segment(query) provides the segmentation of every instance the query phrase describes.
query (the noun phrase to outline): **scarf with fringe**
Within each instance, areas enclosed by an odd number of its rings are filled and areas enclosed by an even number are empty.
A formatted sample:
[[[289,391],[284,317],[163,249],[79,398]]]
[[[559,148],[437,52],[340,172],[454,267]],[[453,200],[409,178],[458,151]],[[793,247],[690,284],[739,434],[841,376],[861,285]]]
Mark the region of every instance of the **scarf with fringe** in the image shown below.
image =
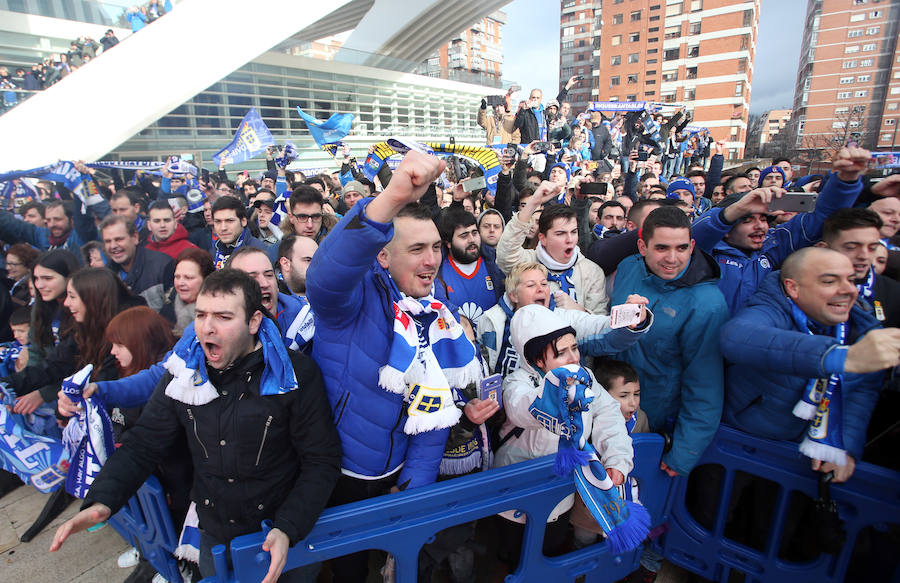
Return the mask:
[[[839,466],[846,465],[847,461],[842,438],[842,374],[832,374],[826,379],[809,379],[802,398],[793,408],[793,416],[810,421],[807,431],[799,447],[800,452],[812,459],[833,463]],[[789,300],[791,304],[792,317],[799,330],[813,335],[807,316],[793,301]],[[840,345],[845,345],[849,326],[846,321],[833,327],[832,333]]]
[[[66,491],[77,498],[84,498],[102,466],[115,449],[111,420],[102,399],[98,394],[84,399],[83,393],[94,367],[90,364],[64,380],[61,384],[62,391],[74,404],[82,406],[77,418],[70,419],[63,432],[62,442],[68,448],[70,465],[65,484]]]
[[[590,405],[594,398],[591,375],[579,365],[566,365],[547,372],[541,392],[532,403],[528,411],[546,428],[560,437],[555,462],[555,473],[560,476],[574,476],[576,490],[594,519],[606,535],[612,552],[618,554],[638,548],[649,533],[650,519],[648,512],[643,506],[624,499],[605,470],[596,451],[588,441],[585,432],[585,419],[590,417]]]
[[[393,335],[388,362],[379,372],[379,386],[390,392],[402,395],[407,403],[407,420],[404,427],[404,433],[413,434],[454,426],[462,413],[455,405],[451,388],[462,388],[481,379],[482,371],[474,346],[468,339],[453,313],[442,303],[430,295],[417,300],[399,292],[392,279],[388,277],[392,288],[394,320]]]
[[[218,391],[211,383],[207,373],[204,352],[196,335],[193,322],[185,328],[182,338],[177,343],[163,366],[174,376],[165,389],[166,395],[180,402],[194,406],[205,405],[218,397]],[[261,396],[283,394],[299,388],[293,366],[277,325],[271,319],[264,317],[258,331],[258,338],[262,348],[265,365],[259,389]]]

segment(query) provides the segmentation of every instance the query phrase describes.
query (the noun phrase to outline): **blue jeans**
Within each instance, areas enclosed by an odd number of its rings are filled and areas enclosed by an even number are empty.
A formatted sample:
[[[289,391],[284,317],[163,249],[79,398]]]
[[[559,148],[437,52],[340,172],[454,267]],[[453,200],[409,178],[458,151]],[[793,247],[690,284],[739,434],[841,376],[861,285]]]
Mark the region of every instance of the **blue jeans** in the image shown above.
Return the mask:
[[[199,561],[199,568],[201,575],[205,578],[215,576],[215,569],[212,554],[212,548],[221,543],[202,530],[201,532],[201,541]],[[309,565],[303,566],[284,573],[278,579],[279,583],[315,583],[322,563],[314,563]],[[230,546],[226,543],[226,559],[229,566],[233,568],[230,555]]]

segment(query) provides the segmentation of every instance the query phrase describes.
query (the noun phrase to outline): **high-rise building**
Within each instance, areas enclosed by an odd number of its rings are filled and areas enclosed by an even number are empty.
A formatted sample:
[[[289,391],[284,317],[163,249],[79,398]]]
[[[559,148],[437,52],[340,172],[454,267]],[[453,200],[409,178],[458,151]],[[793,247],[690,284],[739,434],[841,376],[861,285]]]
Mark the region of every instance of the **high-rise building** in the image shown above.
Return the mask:
[[[811,161],[834,151],[848,142],[856,142],[866,148],[891,147],[897,144],[896,124],[900,114],[900,48],[898,44],[898,23],[900,19],[900,0],[809,0],[801,52],[801,58],[795,87],[792,126],[795,147],[809,153]]]
[[[428,76],[501,88],[503,56],[502,37],[502,28],[506,21],[506,13],[498,10],[481,19],[457,34],[446,44],[442,46],[423,63],[415,69],[416,73]]]
[[[748,141],[745,154],[748,157],[765,157],[770,156],[770,147],[779,135],[791,121],[792,109],[775,109],[764,112],[760,117],[756,119],[756,123],[748,134],[748,140],[752,139],[752,143]]]
[[[560,72],[559,87],[563,86],[572,75],[581,75],[585,78],[569,91],[567,100],[572,104],[572,109],[577,112],[585,109],[596,93],[597,85],[597,59],[599,55],[601,32],[601,0],[561,0],[560,37]]]
[[[645,100],[684,104],[693,114],[694,124],[708,127],[716,140],[725,140],[731,160],[742,157],[746,137],[760,6],[759,0],[602,0],[600,9],[602,24],[597,67],[596,99],[602,100],[639,101]]]

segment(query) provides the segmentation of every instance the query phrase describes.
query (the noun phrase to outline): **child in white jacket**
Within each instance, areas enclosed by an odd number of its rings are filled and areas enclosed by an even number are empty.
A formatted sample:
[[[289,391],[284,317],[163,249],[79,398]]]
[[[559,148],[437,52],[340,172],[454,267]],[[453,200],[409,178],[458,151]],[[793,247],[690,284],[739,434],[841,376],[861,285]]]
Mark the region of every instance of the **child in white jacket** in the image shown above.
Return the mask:
[[[495,468],[556,453],[560,437],[548,429],[529,412],[531,405],[542,393],[544,375],[555,368],[581,362],[574,329],[552,311],[540,305],[529,305],[517,310],[512,318],[510,332],[513,345],[520,355],[524,356],[521,366],[506,377],[503,383],[503,401],[507,419],[500,433],[504,441],[495,458]],[[618,402],[609,395],[589,372],[595,397],[590,406],[590,415],[585,416],[584,429],[613,482],[618,486],[633,468],[633,449]],[[544,540],[544,553],[551,557],[565,539],[568,520],[557,520],[573,506],[574,494],[561,501],[550,514]],[[515,569],[526,515],[514,510],[501,513],[507,537],[510,567]],[[622,328],[608,331],[636,342],[642,335],[633,329]],[[635,328],[643,330],[646,324],[643,320]],[[646,319],[646,310],[642,310],[642,316]]]

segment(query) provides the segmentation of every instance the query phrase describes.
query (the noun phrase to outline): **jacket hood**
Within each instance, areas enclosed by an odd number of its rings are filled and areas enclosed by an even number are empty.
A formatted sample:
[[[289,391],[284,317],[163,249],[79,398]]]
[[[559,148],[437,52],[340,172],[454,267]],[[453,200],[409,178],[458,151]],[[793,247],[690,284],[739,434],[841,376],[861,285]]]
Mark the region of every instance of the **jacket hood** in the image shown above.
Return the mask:
[[[676,288],[690,287],[707,281],[716,282],[720,279],[721,274],[721,270],[718,264],[714,258],[701,250],[698,246],[695,246],[690,263],[683,274],[678,279],[672,280],[664,280],[659,277],[655,278],[665,286]],[[647,268],[643,257],[638,255],[637,258],[641,263],[648,276],[655,275]]]
[[[180,223],[176,225],[174,233],[169,238],[164,241],[158,241],[153,237],[149,240],[147,246],[155,250],[156,250],[177,244],[188,239],[188,234],[187,229]]]
[[[543,374],[535,369],[525,357],[525,345],[532,339],[550,334],[561,329],[569,328],[569,324],[549,309],[541,305],[533,304],[522,307],[514,312],[510,326],[510,339],[515,349],[521,357],[520,366],[530,373]]]

